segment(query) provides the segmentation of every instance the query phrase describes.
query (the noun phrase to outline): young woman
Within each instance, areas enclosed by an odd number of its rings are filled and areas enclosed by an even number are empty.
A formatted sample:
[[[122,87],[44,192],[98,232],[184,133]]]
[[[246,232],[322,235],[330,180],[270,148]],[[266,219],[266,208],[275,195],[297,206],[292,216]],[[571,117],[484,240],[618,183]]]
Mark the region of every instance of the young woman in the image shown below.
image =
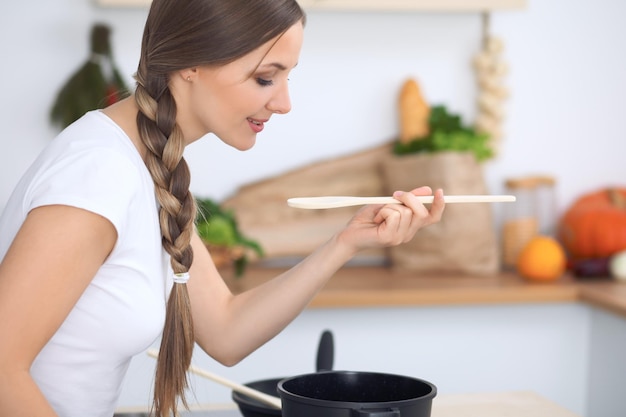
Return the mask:
[[[229,292],[194,229],[195,205],[189,189],[190,175],[182,154],[185,146],[211,132],[234,149],[250,149],[272,115],[290,112],[287,75],[297,64],[303,37],[304,15],[295,0],[154,0],[146,23],[134,95],[104,110],[92,111],[63,131],[34,162],[17,186],[0,221],[0,416],[110,417],[114,411],[123,378],[132,356],[142,352],[162,335],[155,385],[154,412],[159,417],[175,413],[177,399],[182,398],[194,343],[219,362],[232,366],[273,337],[301,312],[318,291],[336,271],[361,249],[394,245],[409,241],[421,227],[440,221],[444,206],[442,191],[437,191],[430,211],[414,197],[433,193],[428,187],[393,194],[403,205],[365,206],[348,224],[297,266],[263,285],[235,297]]]

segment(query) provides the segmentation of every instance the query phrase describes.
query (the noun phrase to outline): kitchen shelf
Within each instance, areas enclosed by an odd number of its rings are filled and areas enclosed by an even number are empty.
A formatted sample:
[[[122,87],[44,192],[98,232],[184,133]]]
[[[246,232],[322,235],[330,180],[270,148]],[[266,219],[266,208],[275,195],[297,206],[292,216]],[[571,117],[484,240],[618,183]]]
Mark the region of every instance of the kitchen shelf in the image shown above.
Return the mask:
[[[299,2],[305,10],[318,11],[375,11],[379,12],[408,11],[451,12],[481,12],[488,11],[521,9],[526,7],[527,0],[300,0]],[[98,5],[104,7],[148,7],[152,0],[95,0]]]
[[[592,305],[626,318],[626,283],[608,278],[578,279],[568,274],[553,283],[530,282],[511,271],[502,272],[493,276],[473,276],[439,273],[428,274],[394,270],[386,267],[342,267],[312,301],[309,307],[315,308],[384,307],[442,305],[475,305],[566,302],[581,302]],[[225,282],[234,293],[239,293],[257,286],[284,272],[283,268],[265,268],[252,265],[243,277],[236,277],[233,271],[227,268],[221,270]]]

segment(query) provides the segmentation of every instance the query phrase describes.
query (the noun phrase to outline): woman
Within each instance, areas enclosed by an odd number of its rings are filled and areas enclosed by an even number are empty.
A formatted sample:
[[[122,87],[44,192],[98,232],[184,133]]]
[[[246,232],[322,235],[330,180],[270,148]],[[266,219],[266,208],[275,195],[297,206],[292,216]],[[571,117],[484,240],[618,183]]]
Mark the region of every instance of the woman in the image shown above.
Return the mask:
[[[221,363],[232,366],[274,336],[299,314],[335,271],[362,249],[395,245],[408,241],[422,227],[440,220],[444,207],[442,191],[438,191],[429,211],[415,197],[432,193],[428,187],[393,194],[405,204],[363,207],[346,226],[295,267],[261,286],[236,296],[229,292],[194,229],[195,207],[189,188],[189,172],[182,155],[185,146],[211,132],[228,145],[241,150],[249,149],[272,115],[290,112],[287,75],[297,64],[303,37],[304,14],[294,0],[154,0],[146,23],[134,95],[104,110],[90,112],[62,132],[42,153],[17,186],[0,220],[0,415],[49,417],[112,416],[130,358],[148,348],[163,332],[155,380],[154,411],[158,417],[171,415],[186,386],[185,372],[195,343]]]

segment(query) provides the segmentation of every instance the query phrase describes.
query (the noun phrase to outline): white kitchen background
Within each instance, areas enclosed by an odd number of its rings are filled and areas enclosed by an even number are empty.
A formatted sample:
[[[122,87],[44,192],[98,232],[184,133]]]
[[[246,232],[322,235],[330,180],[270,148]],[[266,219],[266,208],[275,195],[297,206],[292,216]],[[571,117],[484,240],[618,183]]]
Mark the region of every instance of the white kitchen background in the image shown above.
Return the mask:
[[[470,62],[480,44],[481,22],[479,14],[328,12],[310,12],[300,64],[291,75],[292,113],[273,118],[259,138],[256,147],[244,153],[228,148],[211,136],[188,147],[187,156],[193,171],[192,189],[197,194],[221,200],[236,191],[238,186],[320,160],[348,154],[390,141],[398,131],[396,99],[401,85],[408,76],[417,78],[429,103],[444,103],[471,123],[475,114],[476,89]],[[505,42],[504,58],[512,69],[505,81],[512,95],[506,103],[505,136],[498,158],[485,164],[485,177],[492,193],[503,192],[502,180],[506,177],[537,173],[553,174],[558,180],[557,198],[560,211],[580,194],[605,185],[626,184],[626,130],[623,125],[626,112],[626,3],[622,0],[529,0],[527,9],[493,13],[491,31]],[[101,21],[111,25],[115,59],[130,84],[137,62],[146,9],[110,9],[97,7],[94,0],[31,0],[0,2],[0,118],[2,126],[0,160],[0,209],[4,206],[16,181],[41,149],[57,133],[48,122],[48,113],[58,89],[88,56],[88,35],[93,22]]]
[[[346,155],[390,141],[398,131],[396,103],[399,89],[407,77],[417,78],[429,103],[443,103],[470,122],[475,114],[476,89],[470,61],[480,45],[481,21],[479,14],[327,12],[310,12],[300,64],[291,77],[293,112],[272,119],[252,150],[242,153],[228,148],[211,136],[189,147],[187,154],[193,173],[192,189],[197,194],[222,200],[243,185],[323,159]],[[332,327],[338,335],[336,365],[341,368],[372,369],[415,374],[434,381],[442,393],[524,389],[533,389],[582,415],[606,393],[599,386],[620,386],[619,369],[604,354],[590,338],[610,319],[591,309],[575,306],[549,306],[502,307],[308,311],[273,342],[233,369],[224,369],[203,358],[200,363],[241,382],[313,370],[316,339],[323,328]],[[626,0],[529,0],[527,9],[493,13],[491,31],[505,42],[504,58],[512,69],[505,81],[512,94],[506,104],[505,135],[499,157],[485,164],[485,176],[491,193],[503,192],[503,178],[537,173],[554,175],[558,181],[557,193],[559,212],[581,193],[612,185],[626,185]],[[94,22],[107,22],[111,27],[115,59],[130,83],[137,61],[146,9],[104,9],[89,0],[0,1],[0,122],[0,210],[23,171],[57,132],[48,123],[48,112],[59,88],[87,57],[89,30]],[[121,402],[126,405],[146,404],[153,362],[142,357],[134,363]],[[199,401],[228,401],[228,392],[210,383],[196,388]],[[593,373],[599,363],[616,377]]]

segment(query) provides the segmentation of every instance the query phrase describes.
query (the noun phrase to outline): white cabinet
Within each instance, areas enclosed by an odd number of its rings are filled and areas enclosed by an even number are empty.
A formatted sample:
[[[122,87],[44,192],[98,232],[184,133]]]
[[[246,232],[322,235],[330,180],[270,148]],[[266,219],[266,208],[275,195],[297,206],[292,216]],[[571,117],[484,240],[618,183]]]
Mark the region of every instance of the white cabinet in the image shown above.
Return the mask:
[[[385,372],[424,378],[434,383],[441,394],[518,391],[533,391],[582,416],[587,408],[590,338],[593,325],[589,306],[577,303],[555,303],[551,304],[517,304],[513,305],[351,308],[331,308],[307,309],[280,334],[234,367],[226,367],[218,364],[197,348],[194,354],[194,365],[234,381],[243,382],[314,372],[317,346],[321,332],[326,329],[333,331],[335,344],[334,369]],[[143,354],[134,359],[123,389],[120,406],[129,407],[147,404],[154,375],[154,360]],[[611,408],[616,414],[597,414],[592,417],[625,416],[626,405],[618,403],[624,397],[616,394],[618,390],[623,390],[616,375],[625,369],[626,359],[619,355],[594,362],[601,366],[594,376],[597,394],[606,400],[599,407],[608,405],[606,393],[615,394]],[[219,404],[230,402],[230,389],[195,375],[191,379],[193,394],[189,399],[201,403]],[[614,370],[612,380],[604,380],[602,371],[611,363]]]

